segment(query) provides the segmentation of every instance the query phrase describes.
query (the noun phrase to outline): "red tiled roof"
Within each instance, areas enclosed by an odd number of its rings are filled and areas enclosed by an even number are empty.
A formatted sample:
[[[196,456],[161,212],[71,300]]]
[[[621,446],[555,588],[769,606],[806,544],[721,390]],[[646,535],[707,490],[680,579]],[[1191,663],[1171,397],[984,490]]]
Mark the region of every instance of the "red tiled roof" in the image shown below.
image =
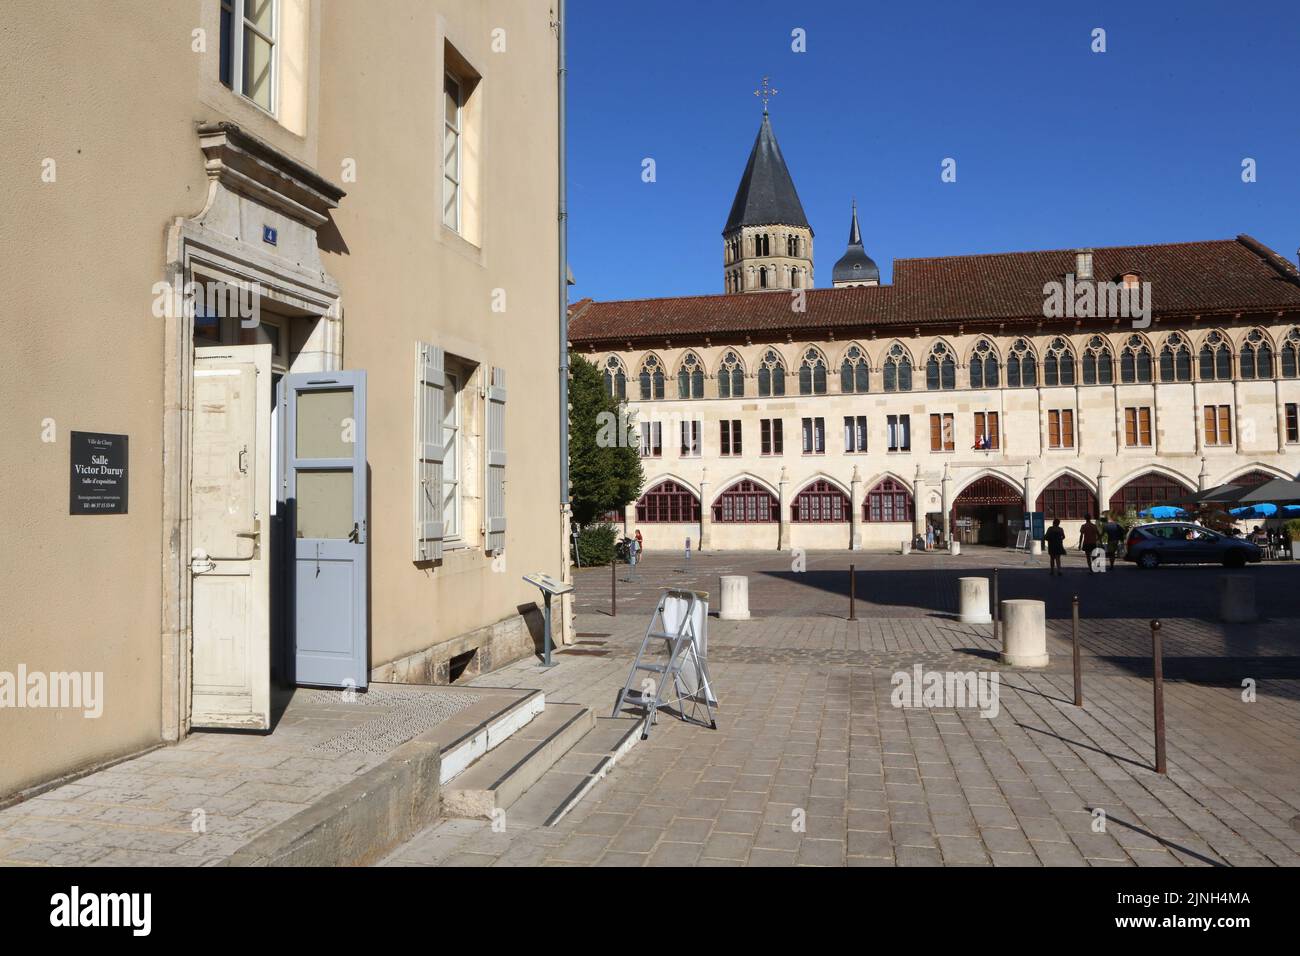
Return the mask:
[[[897,260],[892,286],[804,290],[804,312],[795,311],[796,297],[789,291],[595,302],[586,298],[570,307],[569,339],[575,344],[625,341],[646,338],[749,334],[765,337],[788,332],[895,325],[928,325],[967,321],[1042,319],[1045,282],[1060,280],[1075,267],[1075,249]],[[1235,239],[1171,244],[1098,248],[1093,250],[1094,277],[1110,282],[1131,271],[1150,284],[1154,314],[1160,315],[1300,309],[1300,273],[1289,261],[1247,235]]]

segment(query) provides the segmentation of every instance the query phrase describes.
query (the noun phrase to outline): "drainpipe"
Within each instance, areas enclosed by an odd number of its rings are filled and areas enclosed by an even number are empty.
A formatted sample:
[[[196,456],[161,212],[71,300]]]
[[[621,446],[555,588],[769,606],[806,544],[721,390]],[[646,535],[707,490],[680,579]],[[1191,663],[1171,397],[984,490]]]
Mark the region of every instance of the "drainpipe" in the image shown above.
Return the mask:
[[[558,181],[558,287],[560,328],[559,341],[560,475],[560,503],[563,512],[567,513],[569,502],[569,451],[568,418],[569,392],[568,381],[569,369],[567,335],[568,324],[567,309],[567,202],[566,159],[566,82],[567,78],[565,34],[566,0],[556,0],[557,71]]]
[[[557,41],[557,178],[558,196],[557,223],[558,253],[559,363],[558,367],[559,387],[559,498],[562,535],[560,544],[561,580],[567,582],[572,580],[568,551],[570,535],[569,470],[569,379],[567,298],[568,294],[567,239],[567,179],[566,158],[567,136],[566,100],[567,78],[566,51],[566,0],[556,0],[555,29]],[[573,594],[561,596],[561,615],[560,644],[571,645],[576,638],[573,616]]]

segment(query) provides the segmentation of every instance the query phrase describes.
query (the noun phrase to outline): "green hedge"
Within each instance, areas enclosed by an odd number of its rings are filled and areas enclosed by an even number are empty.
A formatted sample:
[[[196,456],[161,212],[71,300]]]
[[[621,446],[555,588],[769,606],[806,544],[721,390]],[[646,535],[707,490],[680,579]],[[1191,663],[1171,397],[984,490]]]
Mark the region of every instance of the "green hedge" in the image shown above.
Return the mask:
[[[615,558],[615,544],[618,537],[618,530],[613,524],[601,523],[587,526],[579,532],[577,539],[577,552],[582,566],[609,565]]]

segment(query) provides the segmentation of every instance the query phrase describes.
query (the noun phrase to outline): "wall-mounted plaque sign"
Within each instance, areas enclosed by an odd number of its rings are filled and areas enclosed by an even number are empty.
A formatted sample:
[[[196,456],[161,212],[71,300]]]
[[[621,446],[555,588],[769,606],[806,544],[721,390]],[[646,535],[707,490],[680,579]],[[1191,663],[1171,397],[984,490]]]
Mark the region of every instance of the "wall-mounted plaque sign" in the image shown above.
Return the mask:
[[[128,435],[73,432],[71,438],[70,515],[98,514],[126,514],[128,506]]]

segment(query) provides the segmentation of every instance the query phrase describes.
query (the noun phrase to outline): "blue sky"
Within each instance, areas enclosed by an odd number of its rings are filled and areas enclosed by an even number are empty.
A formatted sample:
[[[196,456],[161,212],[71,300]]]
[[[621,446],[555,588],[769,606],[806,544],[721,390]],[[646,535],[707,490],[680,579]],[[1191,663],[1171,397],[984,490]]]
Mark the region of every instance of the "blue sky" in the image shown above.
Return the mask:
[[[857,196],[865,246],[890,281],[892,259],[920,256],[1215,239],[1249,233],[1293,260],[1300,242],[1300,6],[1275,0],[1247,3],[1200,0],[1133,0],[1082,5],[1035,0],[1016,3],[734,0],[629,2],[569,0],[569,187],[572,296],[606,299],[722,292],[720,233],[761,118],[761,106],[752,93],[766,73],[779,92],[770,105],[772,123],[814,231],[816,286],[825,287],[847,238],[850,197]],[[957,182],[941,183],[940,164],[947,156],[957,160]],[[1092,53],[1092,30],[1105,28],[1107,52]],[[1242,183],[1242,159],[1257,162],[1257,182]],[[806,30],[807,53],[791,51],[793,29]],[[654,158],[657,182],[642,182],[642,160]]]

